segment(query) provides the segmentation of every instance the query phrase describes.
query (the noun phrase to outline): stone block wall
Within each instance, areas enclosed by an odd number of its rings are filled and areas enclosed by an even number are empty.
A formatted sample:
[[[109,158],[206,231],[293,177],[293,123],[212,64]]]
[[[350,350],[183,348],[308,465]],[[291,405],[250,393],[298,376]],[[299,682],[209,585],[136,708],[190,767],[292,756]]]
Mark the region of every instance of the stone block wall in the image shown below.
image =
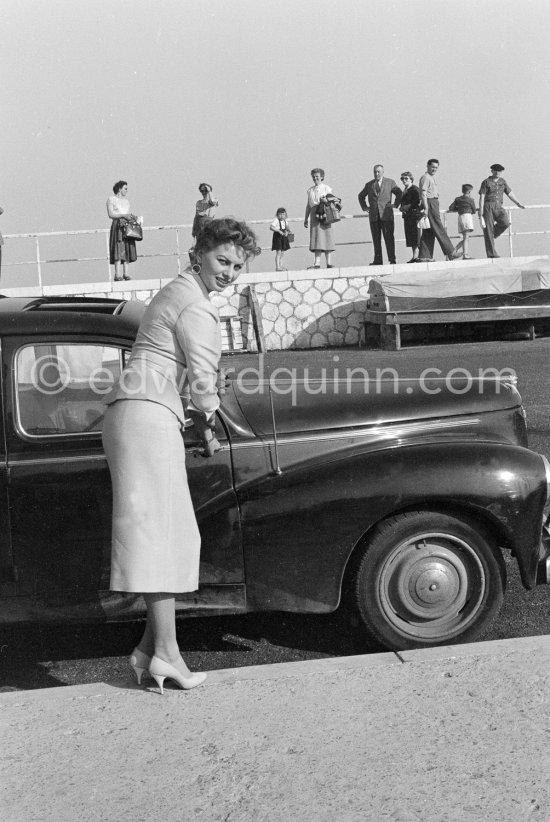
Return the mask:
[[[316,277],[311,270],[301,271],[255,273],[243,273],[235,285],[212,297],[222,319],[229,323],[237,317],[241,327],[243,348],[252,351],[258,350],[253,321],[253,303],[258,306],[259,314],[266,350],[278,350],[349,346],[356,346],[360,341],[372,270],[367,267],[323,269]],[[153,296],[169,279],[132,281],[121,283],[98,283],[26,289],[6,289],[2,292],[7,296],[71,295],[78,296],[115,297],[138,300],[147,304]],[[420,273],[422,269],[440,269],[460,265],[462,272],[469,265],[480,265],[478,260],[457,263],[443,262],[416,265],[414,273]],[[405,271],[410,275],[410,267],[403,265],[377,267],[376,278]],[[517,265],[535,258],[513,258]]]
[[[236,315],[240,318],[245,347],[250,351],[258,350],[252,320],[251,288],[255,291],[265,342],[266,350],[300,349],[357,345],[359,343],[363,317],[367,302],[369,277],[366,272],[361,276],[356,276],[356,270],[350,271],[355,277],[338,273],[332,275],[332,270],[325,273],[333,276],[312,277],[310,272],[288,272],[288,280],[266,280],[264,275],[248,276],[247,281],[240,281],[221,295],[215,295],[212,300],[218,308],[221,318]]]
[[[221,294],[212,295],[212,300],[218,309],[222,320],[238,317],[241,327],[243,349],[254,351],[258,349],[252,316],[251,289],[255,292],[265,342],[266,350],[282,350],[296,348],[313,348],[358,345],[362,320],[367,301],[369,277],[366,272],[355,269],[332,269],[325,272],[323,277],[313,277],[311,271],[262,274],[243,274],[236,284]],[[164,280],[132,281],[121,283],[99,283],[43,288],[43,294],[106,297],[117,297],[136,300],[148,304],[154,295],[169,279]],[[5,289],[7,296],[37,296],[36,290]]]
[[[368,294],[368,277],[342,277],[293,280],[285,282],[259,283],[254,286],[258,300],[267,350],[282,350],[296,348],[310,348],[357,345]]]

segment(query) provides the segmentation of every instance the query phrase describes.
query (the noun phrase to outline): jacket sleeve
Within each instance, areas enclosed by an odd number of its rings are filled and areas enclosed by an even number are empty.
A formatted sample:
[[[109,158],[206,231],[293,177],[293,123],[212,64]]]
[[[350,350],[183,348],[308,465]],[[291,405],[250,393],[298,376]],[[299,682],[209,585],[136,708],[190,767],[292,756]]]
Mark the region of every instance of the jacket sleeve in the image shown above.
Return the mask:
[[[392,186],[391,191],[395,196],[395,200],[394,204],[397,209],[401,201],[403,194],[403,192],[399,186],[392,180]]]
[[[366,211],[369,207],[366,202],[367,194],[368,196],[368,182],[361,191],[358,196],[359,203],[362,209],[362,210]]]
[[[218,313],[215,307],[205,299],[191,304],[182,311],[178,318],[175,330],[178,341],[185,355],[188,370],[187,377],[188,384],[189,408],[202,413],[209,419],[219,407],[219,399],[216,385],[218,365],[221,355],[221,344]]]

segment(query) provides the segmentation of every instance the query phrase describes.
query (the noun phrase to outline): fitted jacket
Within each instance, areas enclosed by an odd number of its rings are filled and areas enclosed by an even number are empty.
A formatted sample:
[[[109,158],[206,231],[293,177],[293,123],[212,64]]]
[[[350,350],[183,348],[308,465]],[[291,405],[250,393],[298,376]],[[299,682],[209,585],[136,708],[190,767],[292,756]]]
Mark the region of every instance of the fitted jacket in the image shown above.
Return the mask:
[[[185,418],[184,408],[202,412],[208,420],[220,405],[216,384],[218,363],[221,355],[221,342],[218,311],[210,301],[208,291],[199,277],[188,268],[157,293],[143,315],[131,354],[118,384],[106,398],[106,405],[121,399],[149,400],[166,406],[183,422]]]
[[[378,220],[387,221],[394,221],[394,209],[392,205],[392,195],[395,196],[394,206],[398,207],[401,201],[402,191],[397,185],[393,179],[383,177],[380,183],[380,193],[376,192],[376,180],[371,180],[367,182],[358,196],[359,202],[362,210],[369,210],[369,220],[376,223]]]

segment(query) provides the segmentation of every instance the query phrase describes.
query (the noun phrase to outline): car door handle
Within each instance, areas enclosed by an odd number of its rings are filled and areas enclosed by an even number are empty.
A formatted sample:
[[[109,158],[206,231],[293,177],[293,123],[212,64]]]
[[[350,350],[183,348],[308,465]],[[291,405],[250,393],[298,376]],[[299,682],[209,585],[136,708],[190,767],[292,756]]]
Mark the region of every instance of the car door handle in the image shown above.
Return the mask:
[[[192,447],[186,447],[186,454],[195,458],[199,457],[204,458],[204,450],[202,446],[196,446]],[[227,445],[222,445],[221,448],[215,453],[218,453],[229,450]]]

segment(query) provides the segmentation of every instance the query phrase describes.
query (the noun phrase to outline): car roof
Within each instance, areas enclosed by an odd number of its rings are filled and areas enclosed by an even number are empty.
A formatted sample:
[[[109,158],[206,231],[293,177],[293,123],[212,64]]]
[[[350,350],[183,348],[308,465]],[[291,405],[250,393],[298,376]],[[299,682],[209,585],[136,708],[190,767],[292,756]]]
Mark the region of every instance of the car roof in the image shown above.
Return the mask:
[[[57,295],[36,297],[8,297],[0,294],[0,334],[39,333],[51,330],[66,333],[90,333],[95,330],[102,333],[113,333],[131,337],[136,331],[146,306],[137,300],[129,300],[118,298],[70,297]]]
[[[0,313],[43,310],[59,310],[90,311],[100,313],[120,313],[120,309],[129,301],[121,299],[84,297],[61,296],[17,297],[8,297],[0,294]]]

